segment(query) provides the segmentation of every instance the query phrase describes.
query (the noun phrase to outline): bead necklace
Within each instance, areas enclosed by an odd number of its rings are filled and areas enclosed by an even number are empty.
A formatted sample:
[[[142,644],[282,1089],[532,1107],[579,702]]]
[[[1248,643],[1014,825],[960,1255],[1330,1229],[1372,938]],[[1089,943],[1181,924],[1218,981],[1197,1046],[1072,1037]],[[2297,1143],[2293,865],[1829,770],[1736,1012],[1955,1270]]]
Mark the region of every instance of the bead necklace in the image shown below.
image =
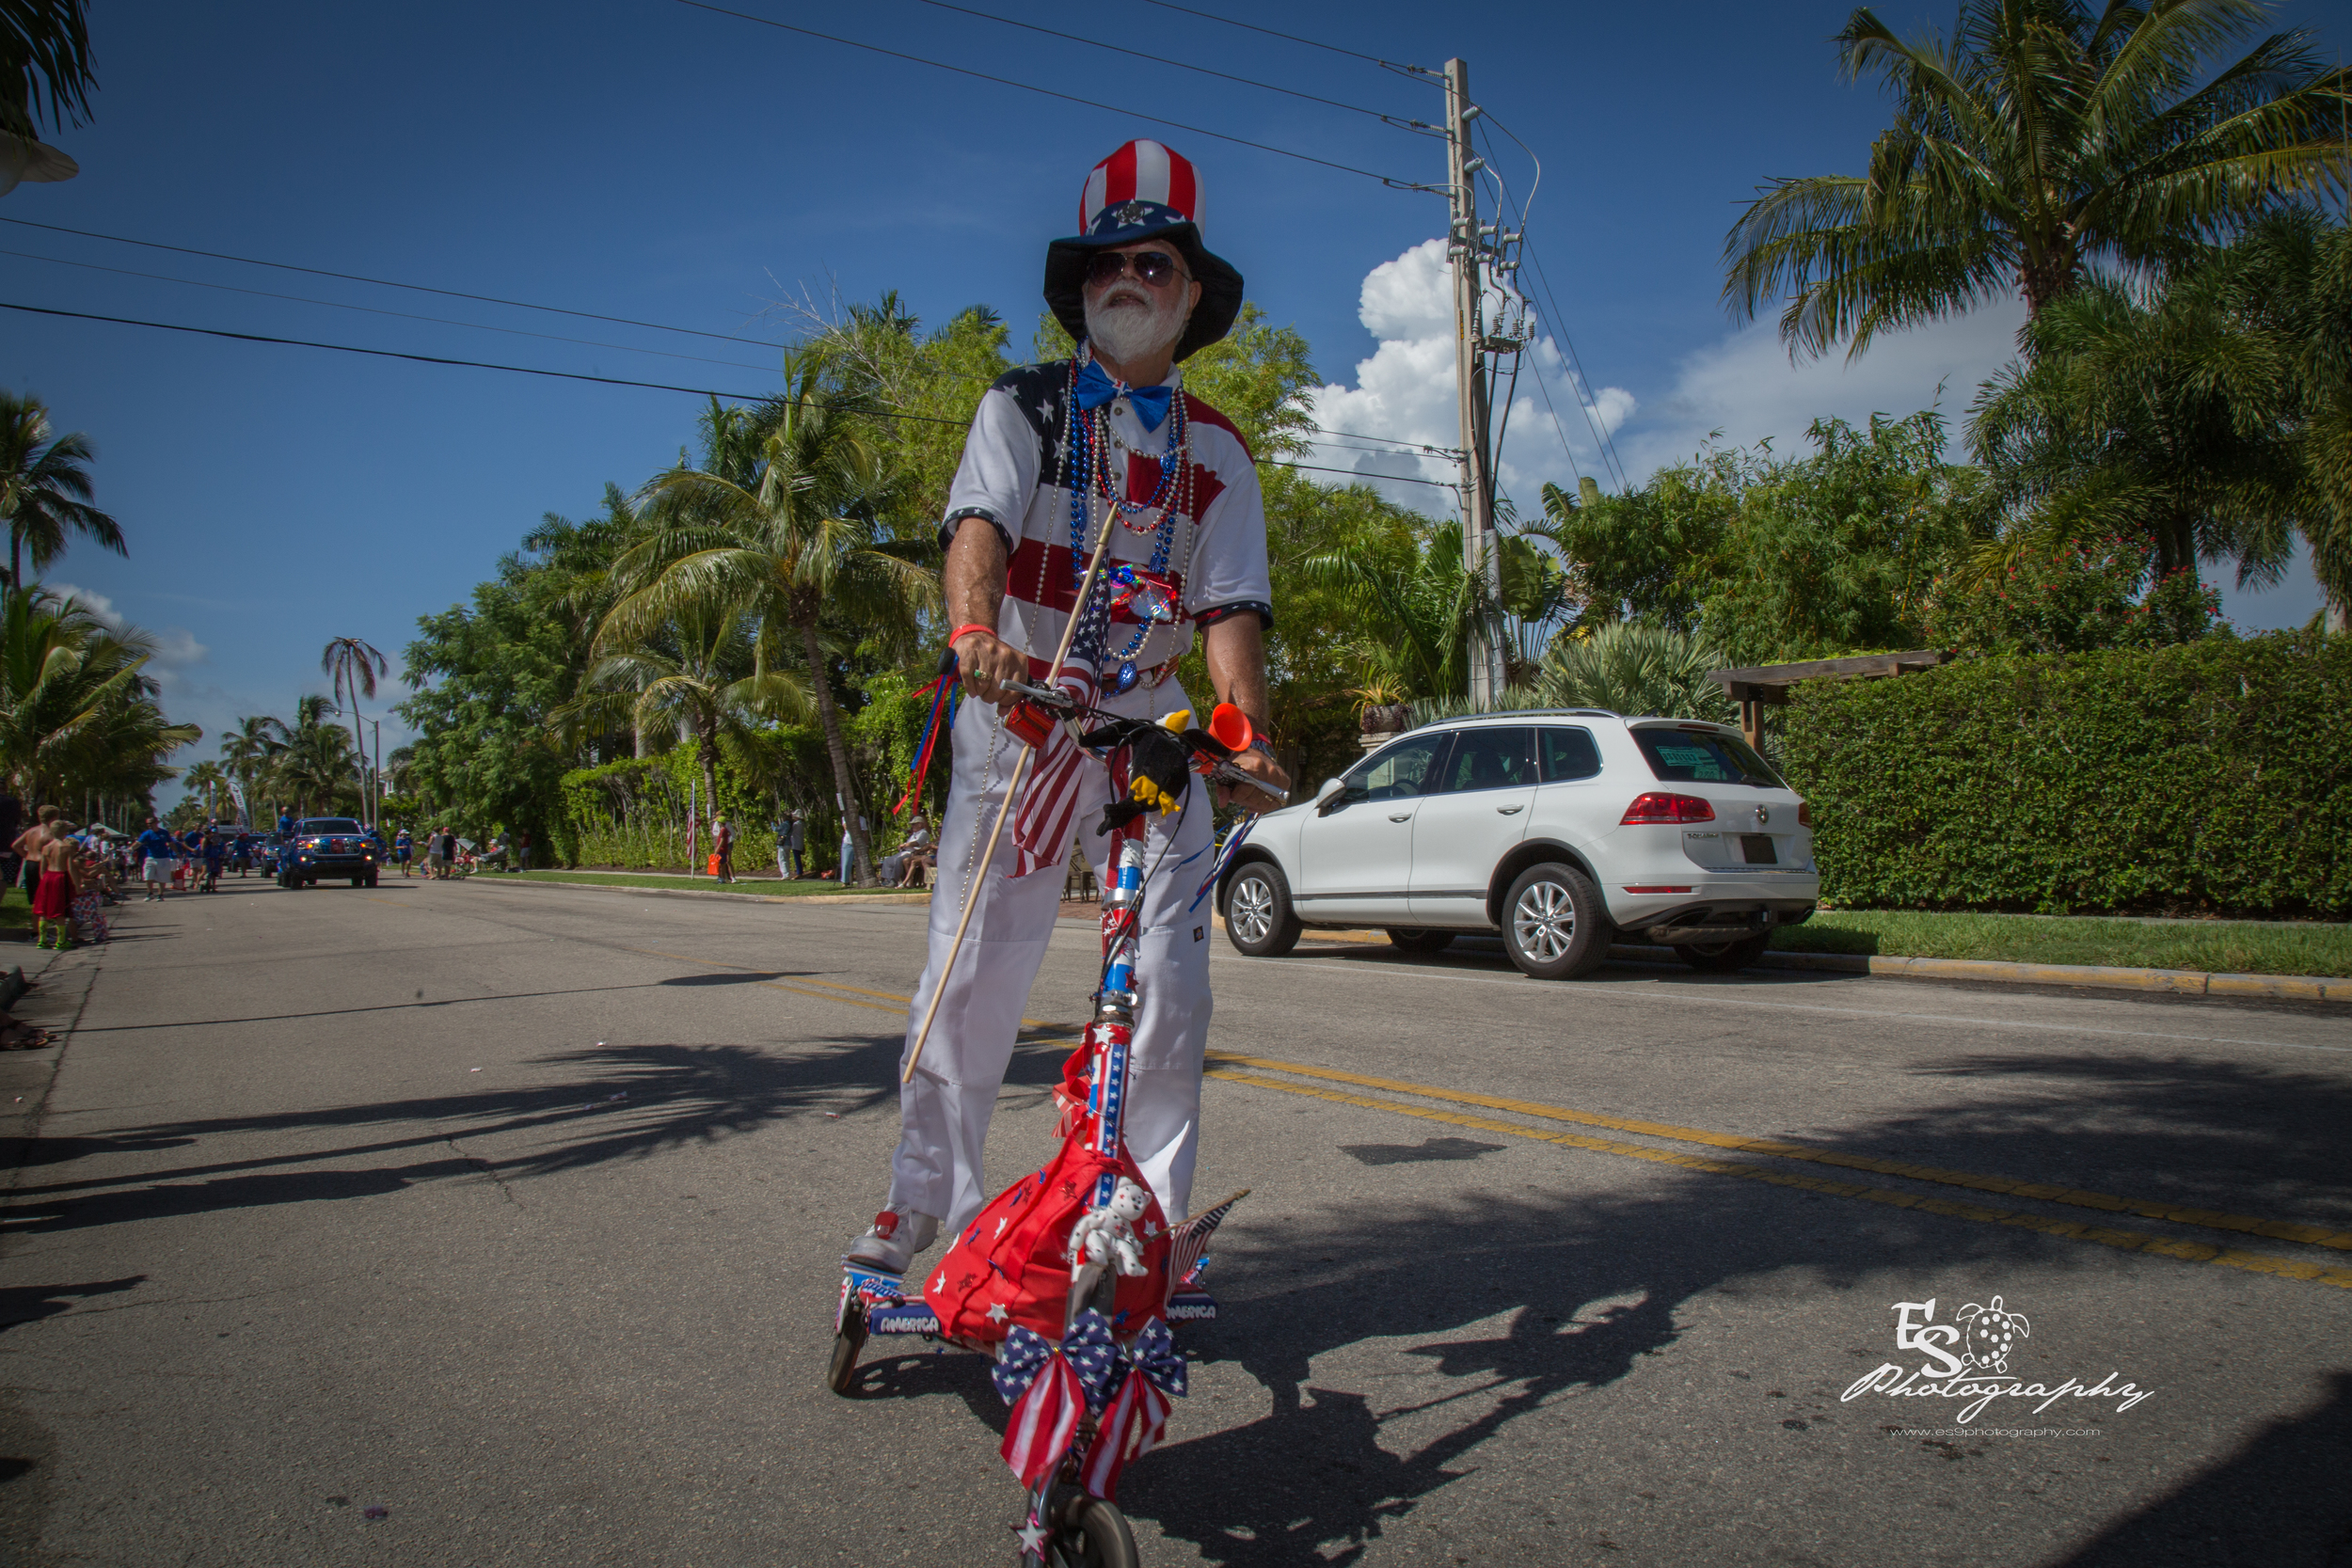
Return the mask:
[[[1078,375],[1091,356],[1090,344],[1084,344],[1072,359],[1065,394],[1065,418],[1057,455],[1072,498],[1071,564],[1073,589],[1083,584],[1097,495],[1131,532],[1154,536],[1148,574],[1162,580],[1171,555],[1177,515],[1190,515],[1194,485],[1184,399],[1180,389],[1170,401],[1169,436],[1152,499],[1131,503],[1114,490],[1110,469],[1114,436],[1105,409],[1082,410],[1075,400]],[[1163,600],[1139,611],[1137,630],[1122,650],[1097,654],[1097,664],[1118,661],[1117,673],[1109,685],[1112,695],[1133,689],[1139,677],[1134,659],[1155,626],[1183,620],[1182,610]],[[1136,568],[1121,564],[1108,567],[1097,591],[1115,595],[1120,605],[1139,598]],[[1041,551],[1037,602],[1044,603],[1046,563]],[[1080,615],[1086,607],[1073,604],[1072,613]]]

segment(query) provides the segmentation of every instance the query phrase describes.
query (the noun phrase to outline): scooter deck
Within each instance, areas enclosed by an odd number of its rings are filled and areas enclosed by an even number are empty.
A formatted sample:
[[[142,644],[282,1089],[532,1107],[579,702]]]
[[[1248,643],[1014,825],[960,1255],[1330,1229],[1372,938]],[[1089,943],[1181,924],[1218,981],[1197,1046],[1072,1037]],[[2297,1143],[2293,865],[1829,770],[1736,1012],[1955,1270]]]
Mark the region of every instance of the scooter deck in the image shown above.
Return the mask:
[[[909,1298],[903,1276],[845,1262],[843,1285],[836,1315],[836,1334],[845,1326],[853,1302],[857,1307],[868,1336],[940,1338],[937,1315],[919,1294]],[[1217,1303],[1197,1284],[1206,1262],[1204,1258],[1184,1283],[1193,1289],[1181,1289],[1168,1299],[1166,1315],[1170,1323],[1211,1322],[1218,1317]]]

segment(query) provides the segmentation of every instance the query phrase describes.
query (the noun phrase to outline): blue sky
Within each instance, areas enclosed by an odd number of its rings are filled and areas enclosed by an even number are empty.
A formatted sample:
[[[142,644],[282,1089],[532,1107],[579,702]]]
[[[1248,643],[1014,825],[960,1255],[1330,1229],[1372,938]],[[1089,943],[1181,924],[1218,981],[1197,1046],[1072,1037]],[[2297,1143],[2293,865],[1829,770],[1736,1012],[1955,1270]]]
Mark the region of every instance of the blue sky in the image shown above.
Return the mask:
[[[1429,375],[1427,241],[1443,231],[1443,202],[1327,166],[1141,120],[1138,111],[1399,179],[1437,179],[1440,144],[1350,112],[1174,69],[1181,60],[1406,118],[1440,117],[1435,85],[1141,1],[980,0],[980,8],[1155,56],[1140,60],[914,1],[730,0],[735,8],[1073,94],[1073,103],[808,39],[668,0],[373,8],[103,0],[95,8],[96,122],[53,137],[82,163],[80,179],[0,197],[0,216],[699,329],[733,342],[430,296],[0,224],[0,301],[756,394],[769,387],[796,297],[866,299],[893,288],[927,321],[984,302],[1028,335],[1046,240],[1071,230],[1085,170],[1127,136],[1151,134],[1195,159],[1206,181],[1208,241],[1246,274],[1251,297],[1313,344],[1327,424],[1411,439],[1451,432],[1450,372]],[[397,659],[421,616],[460,601],[544,512],[590,513],[607,479],[633,487],[691,438],[692,397],[0,312],[1,373],[97,443],[100,500],[125,527],[128,561],[79,547],[52,573],[164,637],[167,705],[215,736],[239,713],[290,713],[331,636],[362,636]],[[1719,305],[1721,238],[1764,178],[1857,168],[1886,111],[1876,87],[1840,85],[1827,42],[1848,8],[1833,4],[1433,8],[1375,1],[1246,8],[1213,0],[1205,8],[1394,61],[1470,60],[1473,96],[1544,160],[1530,234],[1622,464],[1637,480],[1708,434],[1790,442],[1815,414],[1907,413],[1936,397],[1955,414],[2007,351],[2015,314],[1998,310],[1881,345],[1861,361],[1790,368],[1765,327],[1737,328]],[[1555,341],[1540,353],[1570,450],[1532,398],[1515,417],[1504,454],[1507,485],[1601,473]],[[2302,568],[2275,593],[2229,599],[2242,627],[2299,624],[2319,602]],[[92,270],[34,256],[510,329],[486,331]],[[2343,47],[2342,11],[2299,2],[2278,15]],[[1949,8],[1894,3],[1881,13],[1902,29],[1947,24]],[[1496,165],[1524,193],[1534,169],[1510,147]]]

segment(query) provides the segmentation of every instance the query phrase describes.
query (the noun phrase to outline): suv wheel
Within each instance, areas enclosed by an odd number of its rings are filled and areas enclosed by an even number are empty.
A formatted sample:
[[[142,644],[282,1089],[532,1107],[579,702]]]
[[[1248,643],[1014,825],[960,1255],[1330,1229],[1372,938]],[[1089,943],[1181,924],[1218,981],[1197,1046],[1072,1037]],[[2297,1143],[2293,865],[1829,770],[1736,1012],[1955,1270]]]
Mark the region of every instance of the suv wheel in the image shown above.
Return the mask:
[[[1597,889],[1580,870],[1559,863],[1543,863],[1529,868],[1513,883],[1503,904],[1502,932],[1505,947],[1515,964],[1527,974],[1539,979],[1568,979],[1587,974],[1605,958],[1613,931]]]
[[[1391,927],[1385,930],[1389,939],[1399,950],[1422,954],[1441,953],[1454,942],[1456,933],[1450,930],[1420,928]]]
[[[1225,911],[1229,940],[1239,952],[1251,957],[1279,957],[1294,949],[1303,929],[1293,910],[1286,879],[1277,864],[1263,861],[1248,863],[1233,877],[1228,888]]]
[[[1762,932],[1753,936],[1719,943],[1692,943],[1680,945],[1678,951],[1683,959],[1694,969],[1708,973],[1728,973],[1741,970],[1756,962],[1770,947],[1770,932]]]

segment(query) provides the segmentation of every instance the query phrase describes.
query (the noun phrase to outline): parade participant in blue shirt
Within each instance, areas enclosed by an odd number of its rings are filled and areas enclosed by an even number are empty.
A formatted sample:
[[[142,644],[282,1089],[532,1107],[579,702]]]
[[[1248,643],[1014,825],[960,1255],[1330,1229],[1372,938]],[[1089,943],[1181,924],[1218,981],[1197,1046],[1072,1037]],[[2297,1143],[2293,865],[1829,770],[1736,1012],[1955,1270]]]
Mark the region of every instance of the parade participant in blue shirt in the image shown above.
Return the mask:
[[[160,901],[171,873],[177,847],[170,835],[161,830],[156,819],[151,816],[136,841],[136,850],[141,862],[141,878],[146,887],[145,901]]]

